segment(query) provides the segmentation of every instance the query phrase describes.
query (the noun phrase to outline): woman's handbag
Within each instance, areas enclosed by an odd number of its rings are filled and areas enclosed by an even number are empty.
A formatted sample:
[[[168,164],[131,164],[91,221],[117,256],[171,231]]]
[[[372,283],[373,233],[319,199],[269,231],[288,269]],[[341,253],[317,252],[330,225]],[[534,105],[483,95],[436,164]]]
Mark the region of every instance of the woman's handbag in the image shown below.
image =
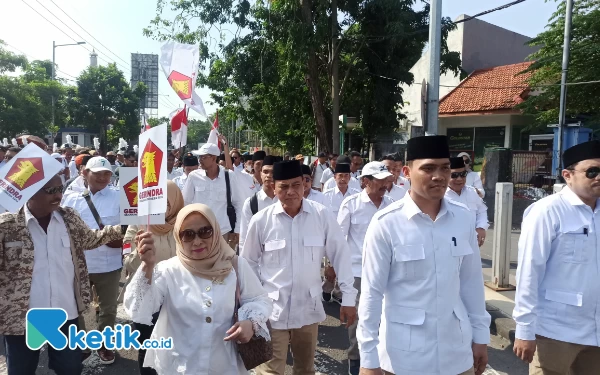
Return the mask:
[[[273,349],[272,342],[265,339],[265,338],[254,335],[249,342],[243,344],[237,343],[237,348],[240,356],[247,370],[250,370],[272,359],[273,357]],[[240,285],[238,267],[238,257],[234,256],[232,260],[233,267],[236,273],[237,280],[236,283],[235,303],[234,316],[234,323],[238,321],[238,312],[240,305]],[[269,321],[267,321],[268,330],[271,331],[271,326]]]

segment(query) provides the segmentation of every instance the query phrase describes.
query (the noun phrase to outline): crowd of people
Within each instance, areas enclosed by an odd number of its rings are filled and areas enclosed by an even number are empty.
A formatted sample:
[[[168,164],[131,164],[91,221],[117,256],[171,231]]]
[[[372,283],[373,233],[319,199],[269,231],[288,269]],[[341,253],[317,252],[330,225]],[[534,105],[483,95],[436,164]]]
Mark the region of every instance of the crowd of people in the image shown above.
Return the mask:
[[[219,136],[220,146],[206,142],[199,150],[183,153],[172,149],[167,156],[167,207],[164,224],[120,226],[119,167],[137,167],[137,151],[124,149],[102,155],[93,150],[65,145],[50,154],[65,166],[17,212],[0,214],[0,334],[5,335],[8,375],[34,375],[40,352],[28,349],[24,336],[26,311],[36,307],[64,308],[70,324],[86,331],[83,313],[95,300],[97,330],[115,326],[118,303],[122,303],[142,341],[150,338],[173,337],[172,350],[138,350],[139,374],[244,374],[248,371],[237,350],[259,338],[272,344],[272,355],[254,369],[257,375],[284,374],[289,350],[293,354],[293,374],[313,374],[319,323],[325,319],[323,302],[340,304],[340,320],[349,330],[348,366],[350,375],[415,374],[482,374],[486,368],[490,318],[485,306],[479,247],[485,242],[488,224],[482,184],[470,167],[470,155],[451,156],[445,135],[409,139],[405,159],[396,154],[366,164],[358,151],[343,155],[319,153],[316,161],[306,165],[303,155],[278,157],[259,150],[247,155],[228,146],[226,137]],[[599,361],[596,309],[589,307],[600,297],[598,248],[600,180],[600,142],[590,142],[566,151],[564,175],[568,185],[560,194],[541,200],[526,212],[519,254],[515,353],[532,364],[532,374],[588,374],[575,369]],[[90,350],[49,350],[49,366],[59,375],[80,374]],[[565,349],[572,363],[563,371],[552,372],[557,351]],[[103,347],[95,352],[103,365],[115,362],[115,351]],[[574,280],[561,289],[553,282],[572,277],[587,274],[585,287]],[[0,149],[4,164],[21,152],[19,148]],[[560,321],[566,312],[572,315],[567,324]],[[562,339],[577,347],[558,346]]]

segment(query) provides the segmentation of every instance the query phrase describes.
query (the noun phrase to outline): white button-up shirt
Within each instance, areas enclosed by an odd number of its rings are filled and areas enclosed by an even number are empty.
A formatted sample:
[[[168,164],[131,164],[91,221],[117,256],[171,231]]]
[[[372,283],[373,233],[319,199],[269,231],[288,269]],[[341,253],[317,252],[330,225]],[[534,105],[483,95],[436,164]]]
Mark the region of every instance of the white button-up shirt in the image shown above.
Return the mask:
[[[36,219],[25,205],[24,210],[26,224],[31,236],[34,246],[33,270],[30,293],[29,308],[61,308],[66,311],[69,320],[77,318],[79,316],[76,302],[74,285],[75,279],[75,268],[72,257],[70,239],[62,216],[56,211],[52,213],[47,231],[43,230]]]
[[[253,175],[243,172],[235,173],[237,181],[237,186],[240,192],[241,198],[243,202],[248,198],[261,191],[262,191],[262,186],[255,180]]]
[[[362,271],[362,260],[363,246],[366,232],[371,220],[376,213],[391,204],[393,200],[386,196],[384,196],[379,207],[375,206],[365,190],[361,192],[346,198],[342,203],[337,216],[337,220],[348,243],[351,253],[353,276],[360,278]]]
[[[334,188],[325,191],[323,194],[325,198],[325,205],[333,211],[335,217],[337,217],[338,212],[342,203],[344,199],[355,194],[360,193],[360,190],[353,189],[350,187],[347,188],[346,194],[342,193],[336,185]]]
[[[228,233],[233,229],[235,233],[239,233],[241,220],[241,215],[243,204],[243,200],[236,173],[229,173],[230,183],[231,201],[236,213],[236,219],[235,228],[231,228],[230,222],[227,213],[227,194],[225,176],[224,178],[225,169],[219,166],[219,175],[213,180],[206,176],[206,171],[202,169],[193,171],[189,174],[183,190],[183,196],[185,204],[200,203],[209,206],[215,215],[220,226],[222,234]]]
[[[407,178],[403,176],[399,176],[395,184],[400,187],[405,189],[408,191],[410,188],[410,180]]]
[[[247,236],[241,254],[248,262],[260,279],[265,289],[274,302],[271,320],[273,329],[296,329],[325,320],[325,314],[321,300],[322,293],[321,280],[321,262],[324,255],[329,258],[336,272],[343,298],[342,306],[354,306],[357,292],[353,287],[354,278],[352,274],[349,249],[335,218],[325,206],[303,198],[301,211],[293,219],[284,210],[282,204],[278,202],[259,212],[251,219]]]
[[[167,172],[167,178],[168,180],[172,180],[176,177],[183,175],[184,173],[182,168],[173,168],[171,172]]]
[[[244,169],[244,164],[242,161],[240,164],[236,166],[234,163],[233,168],[234,172],[242,172]]]
[[[249,223],[253,215],[250,205],[251,196],[245,200],[242,210],[240,230],[239,248],[242,248],[247,234]],[[278,197],[271,198],[261,189],[257,194],[257,205],[258,210],[257,212],[273,204],[278,201]]]
[[[172,180],[183,192],[183,189],[187,180],[187,174],[183,173],[182,175],[176,177]]]
[[[86,190],[85,179],[82,177],[84,176],[77,176],[74,181],[70,184],[67,190],[73,190],[82,192],[82,191]]]
[[[334,173],[332,169],[330,168],[328,168],[324,171],[323,172],[319,181],[319,187],[321,187],[321,184],[325,184],[328,180],[334,176]]]
[[[442,375],[462,373],[473,366],[472,343],[487,344],[490,339],[489,325],[491,320],[485,306],[480,254],[476,238],[474,216],[463,206],[444,198],[435,221],[421,211],[408,193],[403,199],[376,213],[367,231],[364,244],[362,282],[357,333],[360,350],[361,366],[367,368],[379,368],[397,374],[433,374]]]
[[[386,191],[385,196],[389,197],[390,198],[394,201],[398,201],[402,199],[406,194],[408,190],[407,188],[399,186],[395,184],[392,184],[392,188],[390,191]]]
[[[328,169],[329,169],[328,164],[322,164],[318,161],[314,168],[314,171],[312,187],[319,188],[321,187],[321,178],[324,172]]]
[[[323,193],[319,191],[312,189],[311,189],[308,196],[305,198],[307,199],[324,205],[327,206],[327,202],[325,197]]]
[[[90,194],[91,200],[99,215],[103,225],[120,225],[120,202],[119,191],[108,186],[95,194]],[[122,268],[122,248],[112,248],[105,245],[93,250],[85,251],[86,262],[90,274],[110,272]],[[74,190],[67,190],[61,205],[64,207],[70,207],[77,211],[89,228],[94,229],[100,229],[84,197],[82,191]]]
[[[489,227],[487,212],[487,207],[477,192],[473,187],[465,185],[461,191],[460,195],[449,187],[446,192],[446,197],[456,202],[462,203],[470,209],[476,216],[476,228],[481,228],[487,230]]]
[[[562,341],[583,345],[600,346],[600,198],[594,211],[587,205],[569,188],[565,187],[562,191],[542,199],[532,205],[525,211],[519,243],[519,252],[517,274],[517,289],[513,316],[516,322],[516,337],[523,340],[535,340],[535,334]]]
[[[362,190],[360,181],[357,178],[351,177],[348,184],[348,187],[356,190],[360,191]],[[327,180],[323,187],[323,192],[325,192],[328,190],[335,188],[337,184],[333,176],[331,178]]]
[[[68,165],[70,173],[70,178],[73,177],[77,176],[79,173],[78,168],[75,162],[74,157],[72,157],[72,159],[69,163]]]
[[[484,198],[485,196],[485,191],[484,191],[481,179],[478,173],[473,171],[469,171],[466,178],[466,184],[467,186],[471,186],[480,191],[482,195]]]

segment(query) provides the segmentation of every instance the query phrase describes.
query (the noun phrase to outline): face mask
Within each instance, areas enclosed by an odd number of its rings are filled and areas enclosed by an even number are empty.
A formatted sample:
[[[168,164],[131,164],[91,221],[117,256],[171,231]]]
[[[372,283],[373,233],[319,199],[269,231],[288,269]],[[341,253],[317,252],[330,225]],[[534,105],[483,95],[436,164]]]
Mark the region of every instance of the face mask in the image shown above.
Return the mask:
[[[252,172],[252,166],[245,166],[245,170],[250,173]]]

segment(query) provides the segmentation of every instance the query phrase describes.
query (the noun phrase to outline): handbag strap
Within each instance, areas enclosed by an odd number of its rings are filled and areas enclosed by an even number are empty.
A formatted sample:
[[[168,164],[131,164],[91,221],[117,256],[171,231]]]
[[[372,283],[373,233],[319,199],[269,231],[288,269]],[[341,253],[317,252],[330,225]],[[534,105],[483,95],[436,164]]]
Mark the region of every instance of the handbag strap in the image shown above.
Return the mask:
[[[225,176],[226,188],[227,204],[227,208],[232,207],[231,197],[231,193],[230,180],[228,171],[224,170]]]
[[[240,305],[240,300],[241,296],[240,287],[239,277],[238,266],[238,257],[239,256],[235,255],[232,259],[232,265],[234,270],[236,274],[236,283],[235,300],[235,304],[234,313],[237,320],[237,315]]]
[[[95,220],[99,226],[100,229],[103,229],[104,226],[102,222],[101,218],[96,209],[91,199],[89,190],[85,190],[82,196],[83,196]]]

